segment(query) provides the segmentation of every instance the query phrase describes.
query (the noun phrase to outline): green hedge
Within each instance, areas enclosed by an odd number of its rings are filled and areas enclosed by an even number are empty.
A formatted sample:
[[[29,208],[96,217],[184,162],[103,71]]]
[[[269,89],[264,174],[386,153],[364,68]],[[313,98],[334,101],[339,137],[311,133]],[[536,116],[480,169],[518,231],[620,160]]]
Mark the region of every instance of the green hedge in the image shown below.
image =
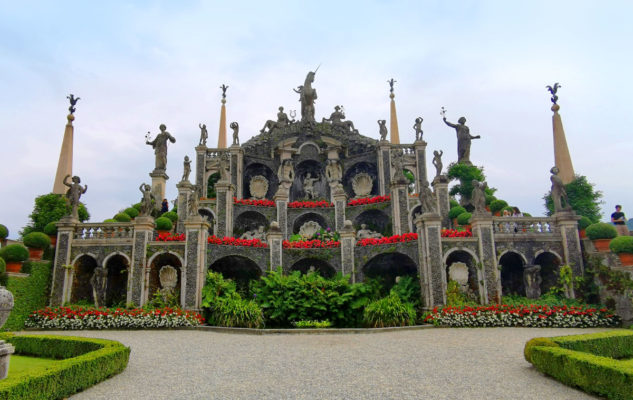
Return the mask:
[[[126,214],[132,218],[132,219],[136,218],[139,214],[139,210],[133,207],[130,207],[124,210],[125,215]]]
[[[50,284],[52,272],[52,262],[31,262],[31,267],[30,276],[26,277],[10,277],[8,280],[7,289],[14,295],[14,307],[6,323],[1,329],[5,331],[18,331],[24,329],[24,323],[28,316],[33,311],[46,307],[48,304],[48,297],[50,290]]]
[[[597,394],[612,399],[633,399],[633,365],[631,361],[625,359],[633,356],[633,331],[627,330],[614,331],[590,334],[547,338],[538,338],[530,340],[526,345],[525,350],[526,359],[530,362],[540,371],[568,385],[579,387],[587,392]]]
[[[508,206],[507,202],[503,200],[495,200],[490,203],[489,207],[491,212],[494,213],[499,212],[504,208]]]
[[[47,234],[40,232],[32,232],[24,236],[23,240],[24,246],[37,249],[46,249],[50,246],[51,242],[50,238]]]
[[[160,217],[155,220],[156,229],[159,230],[168,231],[172,229],[173,228],[173,224],[171,220],[169,218],[165,217]]]
[[[617,254],[624,253],[633,253],[633,236],[618,236],[609,242],[609,247],[611,251]]]
[[[27,248],[20,244],[11,244],[1,248],[0,251],[0,255],[5,261],[10,262],[16,262],[23,261],[27,260],[29,256],[29,252]]]
[[[15,353],[50,358],[61,358],[62,360],[49,369],[9,376],[0,382],[0,399],[39,399],[64,398],[90,387],[102,381],[123,371],[126,367],[129,359],[130,349],[118,342],[108,340],[46,335],[27,335],[15,336],[9,333],[0,334],[0,339],[6,340],[15,346]]]
[[[448,217],[451,219],[457,218],[460,214],[464,213],[467,211],[464,207],[460,206],[456,206],[454,207],[453,207],[449,210]]]
[[[608,223],[594,223],[596,224],[589,225],[586,229],[586,234],[588,238],[592,240],[601,239],[611,239],[617,237],[617,232],[615,228],[612,224]]]
[[[127,214],[122,212],[123,213],[117,213],[113,218],[115,221],[120,222],[129,222],[133,219]]]
[[[457,223],[460,225],[466,225],[470,224],[470,220],[472,216],[472,214],[468,212],[463,212],[465,213],[461,213],[457,218]]]
[[[44,233],[50,236],[53,236],[57,234],[57,221],[54,221],[49,223],[44,227],[43,231]]]

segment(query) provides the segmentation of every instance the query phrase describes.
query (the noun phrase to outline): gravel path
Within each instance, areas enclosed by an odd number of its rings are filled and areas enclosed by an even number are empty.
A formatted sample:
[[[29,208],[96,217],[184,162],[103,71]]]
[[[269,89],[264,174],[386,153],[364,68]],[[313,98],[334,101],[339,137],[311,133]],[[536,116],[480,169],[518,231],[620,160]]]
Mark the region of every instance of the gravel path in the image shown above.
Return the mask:
[[[195,331],[113,331],[55,332],[60,334],[104,338],[117,340],[132,348],[129,365],[123,373],[72,397],[72,399],[352,399],[587,399],[595,398],[542,375],[523,359],[523,348],[526,341],[536,336],[551,336],[595,332],[602,329],[569,329],[482,328],[476,329],[430,329],[364,334],[303,335],[248,335]]]

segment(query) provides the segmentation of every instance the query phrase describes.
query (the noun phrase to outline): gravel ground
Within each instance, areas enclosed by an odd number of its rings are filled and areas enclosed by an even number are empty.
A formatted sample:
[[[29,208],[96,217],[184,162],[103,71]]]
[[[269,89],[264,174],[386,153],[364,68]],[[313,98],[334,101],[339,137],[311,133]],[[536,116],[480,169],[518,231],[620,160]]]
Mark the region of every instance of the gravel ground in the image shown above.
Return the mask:
[[[103,338],[117,340],[132,348],[129,365],[124,372],[77,395],[73,399],[369,399],[587,399],[595,398],[580,391],[566,386],[540,373],[524,360],[522,351],[526,341],[534,337],[596,332],[604,329],[570,329],[480,328],[476,329],[429,329],[363,334],[300,335],[249,335],[196,331],[100,331],[54,332],[60,334]]]

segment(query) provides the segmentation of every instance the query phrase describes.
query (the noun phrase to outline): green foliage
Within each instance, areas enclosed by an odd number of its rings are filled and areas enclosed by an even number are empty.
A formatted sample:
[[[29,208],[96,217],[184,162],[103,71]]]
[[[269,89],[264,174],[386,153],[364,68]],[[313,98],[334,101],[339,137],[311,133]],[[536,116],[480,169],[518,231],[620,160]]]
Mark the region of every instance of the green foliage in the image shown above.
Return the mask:
[[[416,314],[415,310],[412,304],[403,302],[396,293],[391,293],[389,296],[371,303],[365,307],[363,314],[363,319],[366,326],[377,328],[396,326],[409,326],[415,324]]]
[[[293,323],[294,326],[299,329],[307,329],[311,328],[318,329],[330,328],[332,325],[331,321],[324,320],[326,321],[318,321],[309,320],[305,321],[297,321]]]
[[[289,237],[289,241],[292,242],[296,242],[303,241],[303,239],[301,235],[299,234],[293,234]]]
[[[178,219],[178,216],[176,212],[172,210],[173,211],[170,211],[163,213],[161,217],[164,217],[169,219],[172,223],[176,223]]]
[[[531,339],[527,342],[524,348],[524,357],[527,361],[531,363],[531,358],[532,350],[535,346],[558,347],[558,345],[549,338],[541,337]]]
[[[136,218],[139,214],[139,210],[133,207],[129,207],[124,210],[124,213],[131,217],[132,219]]]
[[[225,280],[220,273],[209,271],[207,275],[205,285],[202,291],[202,306],[205,317],[210,325],[233,327],[260,328],[264,326],[264,319],[262,311],[258,304],[251,300],[242,299],[240,295],[236,292],[236,287],[234,282],[230,280]]]
[[[511,215],[514,213],[514,208],[511,206],[507,206],[505,207],[501,210],[502,214],[504,211],[508,211]]]
[[[12,334],[6,333],[0,336],[15,347],[16,354],[31,355],[41,357],[63,359],[48,369],[42,370],[26,371],[21,374],[12,374],[0,382],[0,398],[7,399],[25,399],[64,398],[83,390],[123,371],[126,367],[129,359],[130,349],[118,342],[101,339],[93,339],[46,335],[24,335],[16,336]]]
[[[585,216],[581,216],[580,220],[578,222],[578,229],[581,230],[585,229],[590,225],[593,223],[589,218]]]
[[[456,206],[454,207],[453,207],[449,210],[448,217],[451,219],[457,218],[460,214],[467,212],[467,211],[464,207],[460,206]]]
[[[216,172],[216,173],[210,175],[208,179],[207,192],[207,198],[216,198],[215,184],[219,181],[220,177],[220,173]]]
[[[161,309],[166,307],[173,308],[180,308],[180,292],[176,290],[169,293],[162,294],[160,290],[156,290],[151,298],[142,308],[146,310]]]
[[[610,241],[609,246],[610,250],[616,254],[625,253],[633,253],[633,236],[619,236]]]
[[[131,221],[131,217],[128,214],[124,213],[118,213],[112,218],[117,222],[129,222]]]
[[[524,212],[522,213],[524,217],[532,217],[532,215],[530,213]]]
[[[40,232],[32,232],[24,236],[23,241],[24,245],[31,248],[42,249],[47,249],[50,245],[51,241],[49,236],[47,234]]]
[[[102,222],[107,223],[114,223],[118,222],[114,219],[110,218],[111,219],[106,219]]]
[[[47,235],[51,236],[55,236],[57,233],[57,228],[56,221],[54,221],[49,223],[44,227],[43,232]]]
[[[485,194],[485,204],[488,206],[494,201],[498,199],[495,196],[487,194]]]
[[[446,290],[447,298],[447,306],[459,307],[472,304],[472,303],[469,299],[466,294],[462,292],[459,283],[453,280],[449,280],[447,286],[447,292]]]
[[[15,244],[11,244],[1,248],[0,251],[0,257],[4,259],[7,262],[20,262],[24,261],[28,259],[29,255],[28,249],[22,245],[17,243]]]
[[[454,199],[455,198],[450,198],[449,201],[449,208],[453,208],[459,206],[459,202]]]
[[[421,304],[421,289],[420,284],[419,277],[405,276],[399,276],[397,281],[391,289],[389,293],[395,293],[403,302],[412,304],[416,310]]]
[[[140,203],[133,204],[132,207],[136,209],[136,210],[140,212],[140,211],[142,207],[142,203],[138,202]]]
[[[160,217],[155,220],[156,228],[158,230],[168,231],[172,229],[173,225],[171,220],[168,218],[164,217]]]
[[[7,227],[5,225],[1,224],[0,225],[0,240],[6,239],[8,237],[9,231]]]
[[[63,217],[70,214],[71,208],[66,199],[63,195],[55,194],[49,194],[36,197],[33,212],[29,215],[30,221],[28,225],[24,227],[21,233],[22,236],[34,231],[42,232],[47,224],[51,222],[55,222],[59,220]],[[83,221],[89,220],[90,216],[84,204],[80,203],[78,210],[79,221]]]
[[[6,263],[4,259],[0,257],[0,273],[2,273],[6,272]],[[1,285],[4,286],[6,285]]]
[[[469,200],[471,197],[473,188],[472,181],[475,180],[482,182],[486,180],[483,171],[483,169],[475,166],[457,163],[451,163],[449,166],[447,176],[452,180],[459,180],[458,184],[452,187],[449,193],[452,196],[459,194],[464,199]]]
[[[490,210],[493,214],[499,212],[509,205],[508,204],[507,202],[503,200],[495,200],[491,202],[489,206]]]
[[[50,286],[52,271],[51,262],[32,262],[30,275],[27,277],[10,277],[7,284],[7,289],[14,295],[14,307],[9,317],[2,330],[9,331],[18,331],[24,329],[24,323],[31,312],[48,306],[48,296],[50,292]]]
[[[515,295],[507,295],[502,297],[501,302],[503,304],[513,306],[523,305],[527,306],[531,305],[548,306],[552,307],[557,306],[579,306],[585,303],[575,299],[568,299],[563,296],[557,295],[553,293],[547,293],[542,295],[537,299],[530,299],[526,297]]]
[[[6,287],[8,283],[8,276],[6,272],[6,263],[3,258],[0,258],[0,286],[4,286]]]
[[[464,212],[466,213],[462,213],[457,217],[457,221],[459,225],[468,225],[472,216],[472,214],[468,212]]]
[[[612,239],[617,236],[617,232],[614,226],[609,223],[605,223],[600,222],[589,225],[586,229],[586,234],[588,238],[592,240],[601,239]]]
[[[574,180],[565,186],[570,205],[577,214],[588,218],[595,223],[600,221],[602,215],[600,207],[603,202],[602,199],[603,195],[601,191],[595,190],[595,185],[589,182],[585,176],[576,175]],[[544,195],[545,206],[548,215],[554,214],[554,207],[550,191]]]

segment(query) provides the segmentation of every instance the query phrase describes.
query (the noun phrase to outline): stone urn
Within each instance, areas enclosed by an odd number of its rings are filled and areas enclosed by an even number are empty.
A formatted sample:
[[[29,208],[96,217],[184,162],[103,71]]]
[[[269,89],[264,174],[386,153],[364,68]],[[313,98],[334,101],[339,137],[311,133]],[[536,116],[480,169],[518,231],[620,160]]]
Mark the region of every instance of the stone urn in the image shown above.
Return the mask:
[[[12,293],[3,286],[0,286],[0,327],[2,327],[8,318],[14,306],[14,299]],[[0,379],[3,379],[7,377],[9,366],[10,355],[14,353],[14,347],[10,344],[0,340]]]

